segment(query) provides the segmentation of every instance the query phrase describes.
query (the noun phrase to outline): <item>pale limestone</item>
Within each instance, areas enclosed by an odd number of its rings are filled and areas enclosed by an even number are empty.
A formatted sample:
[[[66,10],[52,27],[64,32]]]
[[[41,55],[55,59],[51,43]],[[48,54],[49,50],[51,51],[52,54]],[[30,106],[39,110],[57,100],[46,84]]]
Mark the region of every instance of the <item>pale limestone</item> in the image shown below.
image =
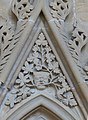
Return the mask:
[[[88,86],[88,27],[87,29],[88,23],[87,10],[88,10],[87,6],[88,2],[85,0],[52,0],[1,0],[0,3],[0,64],[0,105],[1,103],[0,110],[0,119],[3,120],[86,120],[88,111],[88,92],[87,94]]]

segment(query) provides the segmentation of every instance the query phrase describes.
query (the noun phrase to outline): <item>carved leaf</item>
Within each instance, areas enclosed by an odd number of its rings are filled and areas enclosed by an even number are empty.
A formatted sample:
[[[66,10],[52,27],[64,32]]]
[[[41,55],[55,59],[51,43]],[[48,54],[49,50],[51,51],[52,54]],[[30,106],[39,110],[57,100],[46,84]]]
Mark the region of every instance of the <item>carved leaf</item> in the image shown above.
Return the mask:
[[[40,53],[40,47],[37,46],[39,45],[35,45],[33,48],[34,53],[36,50],[36,52],[39,51]]]
[[[16,103],[28,97],[32,94],[39,90],[39,91],[43,91],[43,90],[53,86],[54,93],[56,90],[56,96],[62,103],[71,107],[71,106],[75,106],[76,101],[75,100],[74,96],[71,96],[72,92],[70,95],[69,91],[71,91],[67,81],[65,77],[57,60],[52,50],[49,45],[48,41],[47,41],[45,36],[43,32],[40,32],[39,36],[35,42],[30,54],[29,55],[29,56],[25,62],[16,80],[15,85],[18,85],[17,90],[11,90],[14,91],[10,94],[16,94],[17,96],[14,103]]]
[[[22,99],[25,99],[26,97],[31,95],[31,92],[29,87],[24,86],[20,89],[19,90],[18,96],[22,96]]]
[[[31,80],[27,78],[29,77],[29,75],[25,75],[24,77],[24,75],[21,71],[19,74],[19,79],[16,80],[16,83],[20,85],[20,87],[24,86],[25,84],[26,83],[27,83]]]
[[[72,107],[72,106],[76,106],[77,104],[77,103],[74,99],[72,92],[68,92],[67,95],[68,104]]]
[[[13,108],[16,101],[16,99],[17,95],[15,94],[10,94],[5,103],[8,107],[10,104],[10,108]]]
[[[41,34],[40,32],[39,38],[36,42],[37,45],[41,45],[46,46],[47,44],[47,40],[46,42],[45,37],[42,32]]]
[[[51,53],[47,53],[46,56],[46,62],[49,63],[55,59],[55,56]]]
[[[31,72],[32,74],[33,70],[33,64],[29,64],[26,60],[25,65],[26,66],[22,67],[22,70],[24,70],[24,73],[28,73]]]
[[[57,74],[61,72],[59,68],[58,62],[54,62],[53,65],[53,72]]]
[[[13,0],[12,5],[12,11],[16,16],[18,19],[23,19],[24,20],[29,18],[33,9],[33,7],[28,0],[21,0],[19,1]]]
[[[69,14],[70,10],[70,1],[67,0],[65,3],[63,0],[58,1],[56,0],[53,1],[55,2],[51,2],[50,5],[51,9],[51,13],[53,17],[59,20],[60,19],[66,20],[65,19],[68,14]]]

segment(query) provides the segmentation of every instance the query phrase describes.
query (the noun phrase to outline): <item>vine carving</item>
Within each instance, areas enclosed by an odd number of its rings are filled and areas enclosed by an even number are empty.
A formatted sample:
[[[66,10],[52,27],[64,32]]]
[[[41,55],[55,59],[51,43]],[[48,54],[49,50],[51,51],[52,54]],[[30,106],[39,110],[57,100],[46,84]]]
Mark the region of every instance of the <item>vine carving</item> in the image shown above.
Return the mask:
[[[14,86],[10,92],[9,93],[6,101],[5,104],[11,108],[13,108],[15,104],[19,103],[20,102],[26,98],[30,96],[36,92],[36,90],[39,91],[43,91],[49,87],[53,87],[53,88],[55,91],[55,97],[64,104],[70,107],[73,107],[77,105],[77,103],[72,92],[64,74],[63,73],[59,64],[48,42],[43,32],[41,31],[39,34],[39,35],[32,48],[31,52],[25,62],[15,82]]]

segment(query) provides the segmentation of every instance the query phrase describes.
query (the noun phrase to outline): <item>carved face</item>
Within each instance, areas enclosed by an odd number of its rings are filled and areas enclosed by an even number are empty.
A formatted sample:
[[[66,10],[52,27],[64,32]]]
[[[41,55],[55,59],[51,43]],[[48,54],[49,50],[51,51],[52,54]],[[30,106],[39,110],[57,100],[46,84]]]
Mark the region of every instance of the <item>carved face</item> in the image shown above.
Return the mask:
[[[35,84],[38,89],[45,89],[45,86],[48,82],[49,77],[49,73],[47,72],[35,72],[34,75],[34,80]]]

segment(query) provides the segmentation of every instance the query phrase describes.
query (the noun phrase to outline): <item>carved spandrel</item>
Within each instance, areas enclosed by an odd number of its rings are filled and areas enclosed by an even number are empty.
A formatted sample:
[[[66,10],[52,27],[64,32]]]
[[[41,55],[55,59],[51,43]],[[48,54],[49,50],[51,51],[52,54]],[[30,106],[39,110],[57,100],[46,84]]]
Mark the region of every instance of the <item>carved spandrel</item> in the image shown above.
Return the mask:
[[[77,103],[71,90],[69,86],[65,76],[64,75],[58,62],[50,46],[43,32],[41,32],[38,37],[33,46],[30,54],[29,55],[29,56],[25,62],[15,82],[14,86],[11,91],[10,91],[5,104],[9,106],[11,107],[9,108],[13,108],[15,104],[19,103],[20,102],[26,98],[32,95],[33,94],[35,94],[36,90],[39,91],[43,91],[48,89],[49,88],[53,88],[54,92],[55,92],[54,97],[58,99],[60,101],[67,106],[72,107],[76,106],[77,104]]]
[[[31,14],[31,13],[33,10],[33,4],[32,6],[28,0],[23,0],[17,1],[19,0],[13,0],[12,3],[11,9],[13,16],[14,14],[17,19],[15,28],[14,30],[14,26],[10,23],[8,19],[5,19],[4,22],[1,23],[0,21],[0,54],[1,52],[0,61],[0,75],[1,75],[3,70],[6,66],[6,64],[8,61],[11,55],[13,50],[16,46],[19,40],[22,35],[23,31],[24,31],[29,18],[30,18]],[[2,84],[3,82],[2,77],[0,80]]]

